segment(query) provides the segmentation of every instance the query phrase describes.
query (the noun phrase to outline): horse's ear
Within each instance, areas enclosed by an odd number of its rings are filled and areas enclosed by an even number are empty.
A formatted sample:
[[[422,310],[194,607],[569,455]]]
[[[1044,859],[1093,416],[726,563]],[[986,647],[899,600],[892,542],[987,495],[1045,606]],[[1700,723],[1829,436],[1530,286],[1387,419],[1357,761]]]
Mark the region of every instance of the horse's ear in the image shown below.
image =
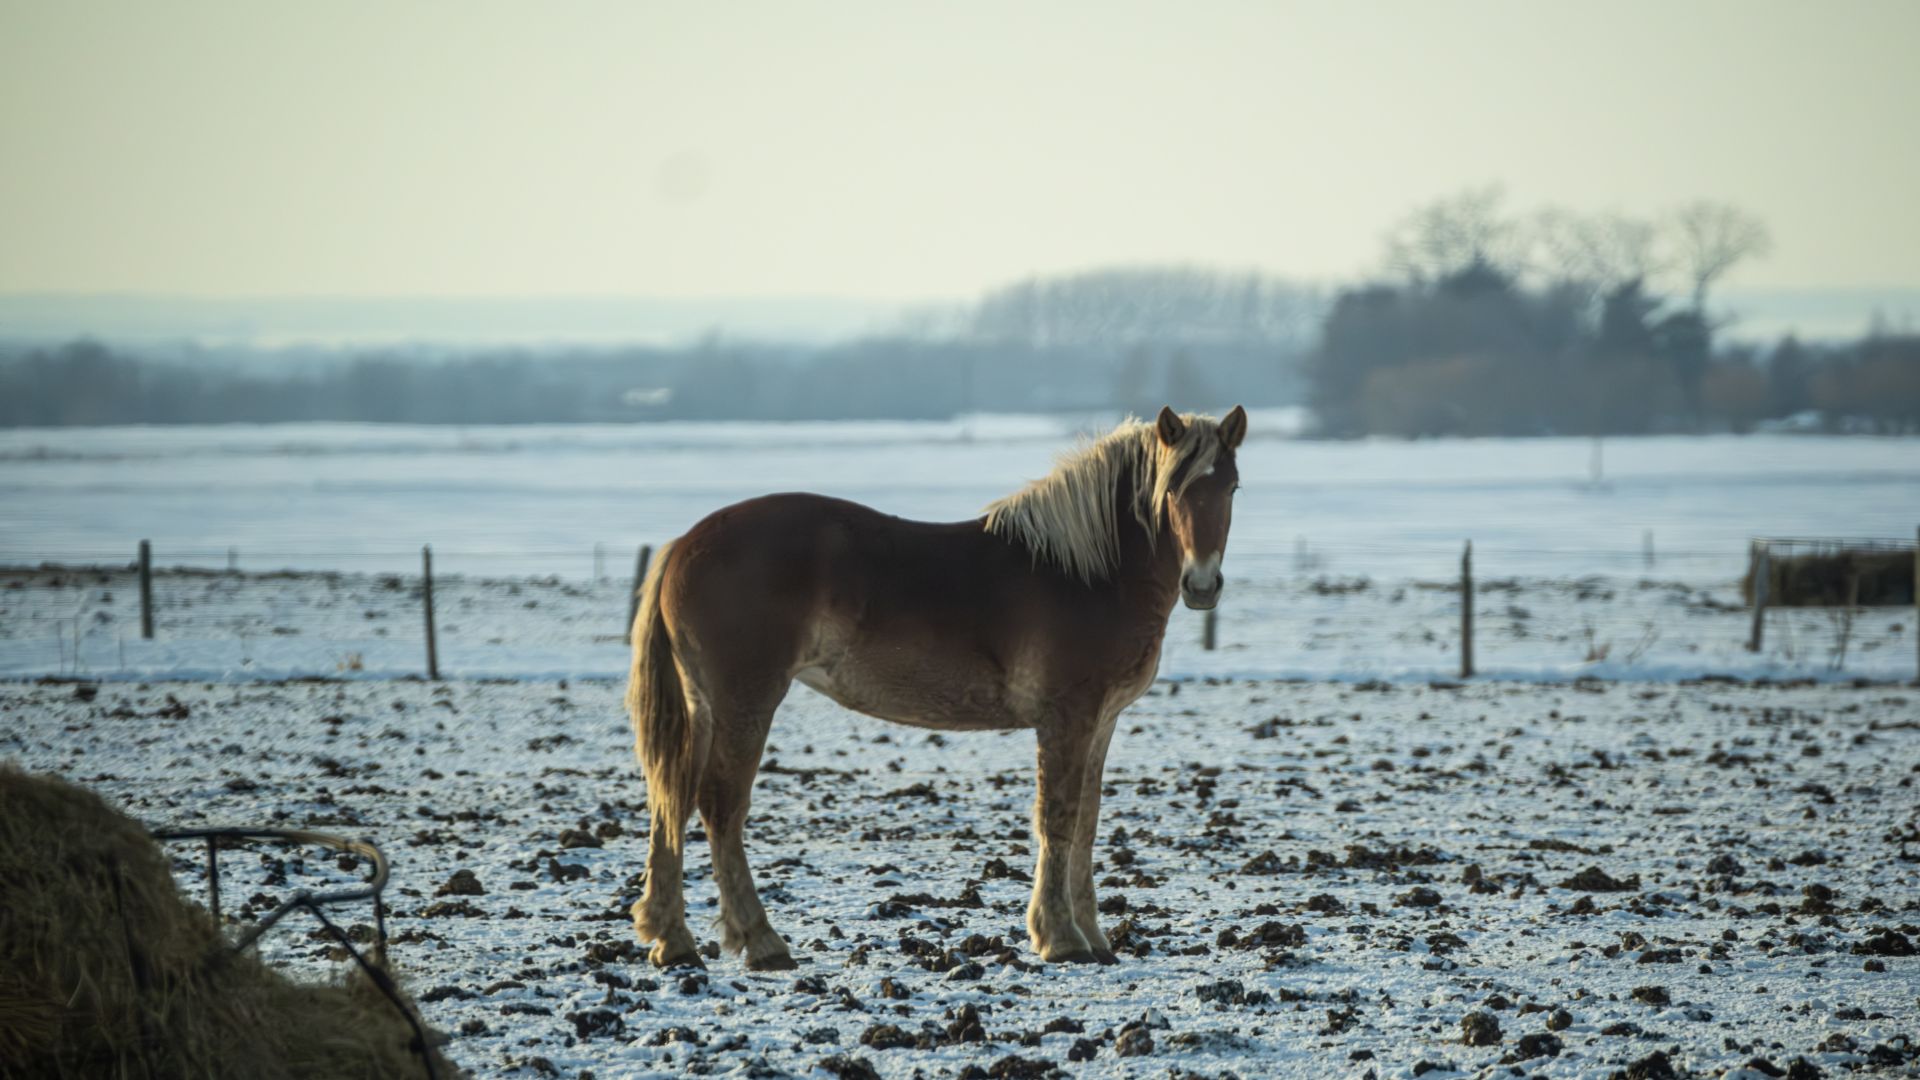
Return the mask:
[[[1186,432],[1187,424],[1167,406],[1163,406],[1158,415],[1156,423],[1157,435],[1164,446],[1171,447],[1177,445]]]
[[[1219,424],[1219,433],[1223,446],[1229,451],[1235,450],[1245,437],[1247,426],[1247,417],[1243,406],[1236,405]]]

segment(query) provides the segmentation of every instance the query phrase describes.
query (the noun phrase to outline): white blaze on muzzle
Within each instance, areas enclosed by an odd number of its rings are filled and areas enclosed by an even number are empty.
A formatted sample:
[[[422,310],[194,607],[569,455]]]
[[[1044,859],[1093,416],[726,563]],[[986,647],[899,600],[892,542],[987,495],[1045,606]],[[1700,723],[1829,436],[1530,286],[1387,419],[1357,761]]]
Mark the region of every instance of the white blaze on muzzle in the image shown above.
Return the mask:
[[[1222,552],[1215,552],[1205,556],[1189,556],[1183,562],[1181,581],[1182,589],[1208,596],[1219,592],[1222,582],[1221,570]]]

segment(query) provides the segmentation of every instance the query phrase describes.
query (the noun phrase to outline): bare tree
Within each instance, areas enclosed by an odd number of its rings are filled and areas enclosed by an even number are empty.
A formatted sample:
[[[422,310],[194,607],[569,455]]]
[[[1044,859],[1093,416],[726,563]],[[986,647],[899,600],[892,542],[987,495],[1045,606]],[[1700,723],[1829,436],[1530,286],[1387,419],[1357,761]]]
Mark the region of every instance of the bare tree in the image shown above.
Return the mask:
[[[1560,208],[1550,208],[1537,214],[1532,225],[1540,262],[1551,282],[1578,286],[1598,294],[1631,282],[1647,282],[1670,266],[1670,260],[1661,250],[1660,231],[1656,222],[1617,212],[1584,215]]]
[[[1503,191],[1495,184],[1443,198],[1416,209],[1391,230],[1387,242],[1387,264],[1414,281],[1438,281],[1478,265],[1516,276],[1524,267],[1531,238],[1518,220],[1505,213]]]
[[[1757,217],[1731,205],[1696,199],[1674,212],[1673,227],[1676,260],[1692,285],[1694,312],[1703,313],[1707,291],[1712,283],[1746,258],[1764,256],[1770,249],[1771,239],[1765,224]]]

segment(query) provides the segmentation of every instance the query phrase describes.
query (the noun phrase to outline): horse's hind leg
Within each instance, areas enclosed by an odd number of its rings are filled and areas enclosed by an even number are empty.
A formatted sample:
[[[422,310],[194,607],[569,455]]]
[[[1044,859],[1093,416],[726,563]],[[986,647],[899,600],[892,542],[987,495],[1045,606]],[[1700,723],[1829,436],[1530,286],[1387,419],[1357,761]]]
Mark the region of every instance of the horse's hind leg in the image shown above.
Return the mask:
[[[1088,763],[1082,782],[1082,795],[1075,828],[1071,867],[1071,886],[1074,921],[1100,963],[1111,964],[1117,959],[1099,924],[1092,873],[1093,853],[1101,804],[1104,764],[1117,714],[1106,717],[1093,736],[1088,751]]]
[[[758,895],[744,850],[743,835],[754,781],[775,708],[786,690],[782,686],[754,696],[758,701],[716,701],[714,739],[697,798],[708,835],[719,902],[723,948],[736,953],[744,950],[747,967],[752,970],[787,970],[796,966],[782,937],[772,929]]]
[[[685,827],[694,807],[687,803],[666,797],[662,793],[649,791],[650,826],[645,887],[641,899],[631,908],[639,939],[654,942],[648,958],[654,965],[664,968],[687,965],[705,967],[685,918],[684,885],[684,845]],[[709,728],[701,723],[691,725],[696,763],[706,757]],[[670,841],[672,837],[683,838],[679,845]]]

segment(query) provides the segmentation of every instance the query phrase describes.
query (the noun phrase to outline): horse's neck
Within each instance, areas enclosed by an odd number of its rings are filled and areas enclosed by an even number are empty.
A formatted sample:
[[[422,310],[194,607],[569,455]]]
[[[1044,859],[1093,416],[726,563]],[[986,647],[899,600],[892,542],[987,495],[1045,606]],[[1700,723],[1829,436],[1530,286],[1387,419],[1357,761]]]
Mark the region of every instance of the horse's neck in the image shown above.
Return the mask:
[[[1115,585],[1140,598],[1144,611],[1164,624],[1178,600],[1181,560],[1177,545],[1163,515],[1159,515],[1153,535],[1134,517],[1131,501],[1122,501],[1116,517],[1120,527],[1119,561],[1112,579]],[[1125,499],[1131,498],[1129,485],[1124,481],[1118,494]]]

